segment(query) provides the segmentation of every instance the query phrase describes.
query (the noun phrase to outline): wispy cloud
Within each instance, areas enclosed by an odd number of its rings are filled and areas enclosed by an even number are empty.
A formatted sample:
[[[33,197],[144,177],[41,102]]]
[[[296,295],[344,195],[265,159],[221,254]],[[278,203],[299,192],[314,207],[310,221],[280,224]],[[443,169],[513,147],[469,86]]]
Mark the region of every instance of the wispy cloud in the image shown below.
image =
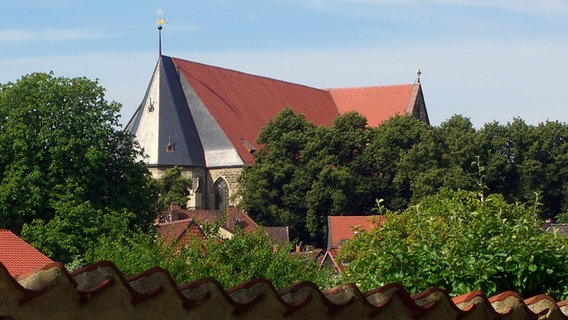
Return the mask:
[[[45,28],[39,30],[21,29],[0,30],[0,43],[7,43],[12,42],[17,43],[34,42],[38,41],[45,42],[57,42],[66,41],[87,40],[100,39],[106,37],[104,32],[100,30],[67,29]]]
[[[407,5],[427,5],[432,4],[453,6],[482,7],[503,9],[509,11],[528,13],[539,15],[568,15],[568,2],[561,0],[542,0],[538,1],[530,0],[311,0],[306,2],[302,2],[319,9],[329,9],[334,5],[398,5],[402,6]]]

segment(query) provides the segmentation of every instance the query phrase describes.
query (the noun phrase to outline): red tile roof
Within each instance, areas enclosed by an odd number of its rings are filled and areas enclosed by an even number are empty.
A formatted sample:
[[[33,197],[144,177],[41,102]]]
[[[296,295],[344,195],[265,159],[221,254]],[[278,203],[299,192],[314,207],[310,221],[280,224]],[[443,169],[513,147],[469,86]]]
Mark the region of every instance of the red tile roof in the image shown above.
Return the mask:
[[[301,113],[310,121],[318,125],[331,125],[339,113],[328,91],[236,71],[175,58],[171,58],[182,75],[187,80],[237,150],[239,154],[246,163],[252,163],[253,159],[249,144],[258,149],[260,148],[256,141],[260,129],[265,126],[269,119],[273,118],[288,106],[296,113]],[[249,145],[242,143],[246,140]]]
[[[159,233],[168,241],[177,241],[184,236],[185,230],[190,226],[189,230],[196,235],[195,227],[198,227],[202,234],[202,231],[199,225],[204,224],[214,224],[220,222],[225,229],[231,233],[235,233],[237,224],[246,233],[252,232],[260,227],[244,210],[238,209],[234,206],[228,206],[224,214],[218,211],[213,210],[195,209],[183,209],[178,205],[171,205],[169,209],[160,213],[157,225]],[[287,227],[263,227],[266,234],[279,244],[287,243],[289,240]],[[225,221],[220,220],[225,216]],[[194,222],[193,227],[190,222]]]
[[[205,239],[206,237],[203,231],[199,225],[192,219],[183,219],[185,220],[180,220],[161,224],[157,225],[158,233],[163,241],[167,244],[173,243],[184,242],[190,236],[199,237],[197,238]]]
[[[384,216],[328,216],[328,249],[341,246],[344,241],[353,238],[355,228],[362,230],[370,231],[372,228],[380,226],[384,221]]]
[[[297,114],[303,114],[307,120],[319,126],[330,126],[339,114],[356,111],[366,117],[370,126],[375,126],[398,114],[408,114],[429,123],[420,83],[389,86],[376,86],[357,88],[337,88],[325,90],[223,68],[161,55],[143,102],[127,125],[127,129],[136,135],[143,147],[148,150],[153,165],[213,166],[217,167],[253,164],[252,152],[261,148],[256,142],[259,132],[267,123],[287,107]],[[144,107],[152,104],[151,95],[163,105],[158,116],[149,116]],[[172,134],[178,144],[176,153],[158,152],[169,145]]]
[[[226,290],[213,278],[203,278],[187,284],[177,285],[165,269],[153,268],[127,279],[111,262],[101,261],[70,274],[58,263],[53,263],[17,281],[8,275],[6,268],[0,263],[0,314],[2,318],[13,319],[154,319],[194,319],[198,320],[221,319],[376,319],[434,319],[443,320],[464,319],[473,320],[496,319],[542,319],[567,319],[568,310],[567,301],[556,301],[543,294],[523,300],[516,292],[505,292],[489,298],[478,290],[453,298],[449,297],[445,291],[434,288],[411,296],[400,284],[393,283],[362,293],[354,284],[345,284],[323,291],[311,282],[301,282],[278,291],[267,280],[253,279],[236,287]]]
[[[415,101],[411,101],[412,93],[416,85],[406,84],[404,85],[380,86],[352,88],[346,88],[328,89],[340,113],[343,114],[352,111],[356,111],[367,118],[369,126],[375,127],[397,114],[404,115],[412,111]]]
[[[339,252],[337,248],[333,247],[333,248],[328,249],[319,263],[320,268],[325,267],[329,268],[332,272],[337,273],[341,273],[346,267],[346,265],[343,265],[337,258]]]
[[[289,228],[287,227],[263,227],[263,228],[265,232],[276,244],[280,245],[284,245],[289,243]]]
[[[228,231],[235,233],[237,224],[246,233],[251,232],[259,228],[259,225],[244,211],[237,208],[233,206],[229,206],[226,211],[227,219],[226,227],[227,227]]]
[[[40,268],[47,264],[54,262],[39,251],[34,248],[9,230],[4,229],[0,229],[0,261],[7,269],[12,276],[32,271]]]

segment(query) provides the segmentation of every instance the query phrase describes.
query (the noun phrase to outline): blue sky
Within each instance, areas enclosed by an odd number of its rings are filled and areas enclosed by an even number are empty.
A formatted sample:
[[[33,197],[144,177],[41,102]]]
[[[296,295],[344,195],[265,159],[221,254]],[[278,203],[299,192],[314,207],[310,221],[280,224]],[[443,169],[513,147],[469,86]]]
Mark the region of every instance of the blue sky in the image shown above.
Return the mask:
[[[20,0],[3,2],[0,27],[0,83],[13,82],[28,73],[53,71],[57,76],[84,76],[98,80],[107,90],[107,99],[122,103],[122,122],[127,122],[142,99],[157,59],[158,52],[156,23],[158,9],[162,9],[167,22],[163,31],[163,54],[321,88],[398,84],[415,82],[417,66],[421,69],[424,94],[431,122],[436,126],[456,113],[468,117],[477,128],[494,120],[504,124],[518,117],[533,125],[547,120],[568,122],[568,0],[247,0],[143,0],[88,1],[82,0]]]

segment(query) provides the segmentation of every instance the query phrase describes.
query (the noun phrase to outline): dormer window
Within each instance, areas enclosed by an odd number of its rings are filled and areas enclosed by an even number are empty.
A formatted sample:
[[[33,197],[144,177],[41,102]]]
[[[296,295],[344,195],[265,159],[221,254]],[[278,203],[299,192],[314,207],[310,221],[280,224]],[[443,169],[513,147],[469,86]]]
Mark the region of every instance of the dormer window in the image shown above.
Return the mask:
[[[166,147],[166,151],[167,153],[171,153],[175,152],[175,148],[173,143],[172,145],[171,138],[171,136],[169,136],[168,141],[168,145]]]
[[[249,153],[253,154],[256,150],[256,149],[250,142],[245,139],[241,139],[242,144],[243,144]]]
[[[149,99],[148,112],[153,112],[154,110],[154,103],[150,97]]]

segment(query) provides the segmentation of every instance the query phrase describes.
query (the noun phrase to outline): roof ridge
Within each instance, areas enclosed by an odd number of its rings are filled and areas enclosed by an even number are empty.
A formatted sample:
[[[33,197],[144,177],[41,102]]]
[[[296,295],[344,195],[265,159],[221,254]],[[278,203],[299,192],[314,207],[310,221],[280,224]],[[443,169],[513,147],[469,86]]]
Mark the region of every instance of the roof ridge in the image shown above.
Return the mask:
[[[410,87],[417,84],[413,83],[399,83],[401,84],[383,85],[366,85],[362,86],[344,87],[336,87],[323,89],[327,91],[340,90],[350,90],[363,89],[382,88],[403,87]]]
[[[194,217],[187,217],[189,218],[178,219],[178,220],[162,222],[157,224],[157,225],[162,226],[166,225],[179,224],[186,222],[195,222],[194,219],[195,221]]]
[[[184,58],[171,57],[172,60],[179,60],[188,63],[194,64],[211,69],[218,70],[238,75],[246,76],[259,79],[263,79],[288,85],[296,86],[324,92],[329,90],[301,84],[286,80],[279,79],[266,76],[263,76],[247,72],[237,70],[225,67],[216,66],[200,62],[190,60],[182,59]]]

